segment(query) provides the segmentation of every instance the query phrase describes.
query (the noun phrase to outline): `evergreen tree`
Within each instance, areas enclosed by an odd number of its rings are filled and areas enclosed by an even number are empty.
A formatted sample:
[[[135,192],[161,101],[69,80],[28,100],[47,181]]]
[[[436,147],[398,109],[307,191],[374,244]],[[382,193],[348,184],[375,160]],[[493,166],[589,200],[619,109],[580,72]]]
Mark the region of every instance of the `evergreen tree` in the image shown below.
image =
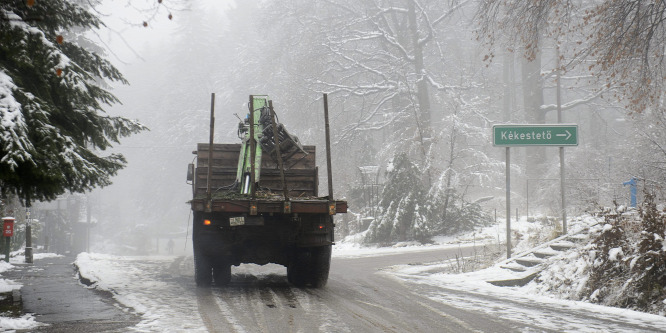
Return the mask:
[[[422,188],[421,173],[418,168],[409,158],[406,153],[398,153],[389,164],[387,171],[388,179],[383,191],[380,206],[382,210],[382,216],[370,225],[366,240],[370,242],[393,242],[414,239],[414,236],[422,236],[421,224],[424,220],[420,213],[419,207],[424,201],[424,192]],[[417,235],[414,234],[414,223],[417,223]]]
[[[0,187],[3,194],[15,193],[28,205],[35,200],[50,200],[67,191],[82,192],[110,184],[110,178],[126,165],[124,157],[120,154],[100,155],[103,151],[121,138],[145,129],[141,124],[125,118],[110,116],[104,112],[103,106],[120,102],[105,87],[108,82],[117,81],[127,83],[120,72],[101,55],[83,46],[81,34],[75,42],[65,38],[73,33],[99,28],[104,25],[94,13],[70,0],[3,0],[0,6]]]

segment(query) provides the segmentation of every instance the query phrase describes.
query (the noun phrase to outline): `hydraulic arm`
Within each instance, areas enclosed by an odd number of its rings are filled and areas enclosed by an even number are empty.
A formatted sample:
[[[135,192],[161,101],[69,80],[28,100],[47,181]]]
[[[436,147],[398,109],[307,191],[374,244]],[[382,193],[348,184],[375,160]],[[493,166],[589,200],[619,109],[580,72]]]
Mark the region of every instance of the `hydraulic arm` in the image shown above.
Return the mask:
[[[276,120],[277,133],[277,142],[273,131],[272,111],[269,107],[269,98],[265,95],[250,95],[249,111],[244,120],[239,123],[238,136],[242,140],[240,153],[237,170],[236,183],[240,185],[240,194],[249,194],[252,189],[252,180],[257,185],[260,180],[260,175],[261,163],[264,153],[274,160],[278,160],[276,145],[278,141],[280,146],[280,154],[283,161],[287,160],[297,152],[302,152],[307,154],[304,150],[298,138],[288,132],[284,126]],[[253,163],[251,162],[254,154],[254,177],[252,177]],[[251,139],[255,139],[253,143]]]

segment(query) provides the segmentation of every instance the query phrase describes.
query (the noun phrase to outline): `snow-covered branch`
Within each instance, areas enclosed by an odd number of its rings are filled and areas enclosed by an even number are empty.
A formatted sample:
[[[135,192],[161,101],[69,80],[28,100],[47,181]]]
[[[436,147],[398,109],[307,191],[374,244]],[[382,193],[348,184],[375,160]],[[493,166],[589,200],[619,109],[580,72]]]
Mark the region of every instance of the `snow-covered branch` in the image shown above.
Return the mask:
[[[577,106],[585,104],[590,102],[602,95],[602,94],[610,89],[600,89],[600,90],[583,98],[574,100],[561,105],[561,108],[563,111],[571,109]],[[557,104],[545,104],[540,107],[540,111],[547,112],[557,110]]]

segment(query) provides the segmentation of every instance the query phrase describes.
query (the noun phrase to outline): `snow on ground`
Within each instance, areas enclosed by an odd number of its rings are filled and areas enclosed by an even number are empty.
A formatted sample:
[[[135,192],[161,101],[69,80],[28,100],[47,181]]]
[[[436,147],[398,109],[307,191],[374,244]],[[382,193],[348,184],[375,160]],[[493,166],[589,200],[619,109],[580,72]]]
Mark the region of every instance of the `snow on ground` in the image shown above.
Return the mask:
[[[0,316],[0,332],[12,332],[16,330],[28,330],[36,328],[42,325],[41,323],[37,322],[32,314],[27,314],[17,318],[13,318]]]
[[[442,236],[434,237],[432,244],[422,244],[418,242],[401,242],[389,247],[381,247],[363,244],[366,231],[348,236],[337,242],[333,249],[333,257],[352,258],[378,256],[408,252],[430,251],[430,250],[455,248],[464,245],[494,245],[501,249],[506,242],[506,224],[504,219],[491,226],[481,228],[475,231],[452,236]],[[511,221],[511,233],[518,241],[513,247],[514,252],[524,251],[539,243],[555,234],[559,227],[553,222],[548,222],[546,217],[537,217],[536,220],[546,220],[545,224],[530,222],[524,217],[517,221],[515,219]]]
[[[608,307],[587,302],[564,300],[570,292],[563,291],[558,285],[564,280],[573,281],[569,289],[579,288],[584,284],[586,263],[579,260],[576,249],[561,252],[547,260],[549,265],[541,272],[539,282],[533,281],[522,287],[500,287],[492,285],[486,281],[509,279],[528,275],[524,273],[517,273],[501,267],[507,265],[510,260],[504,260],[488,268],[464,273],[450,273],[455,262],[451,260],[420,265],[395,266],[383,272],[397,278],[414,283],[438,287],[442,292],[427,295],[430,299],[459,308],[491,313],[501,312],[503,317],[525,322],[534,321],[540,327],[561,331],[592,332],[623,331],[619,328],[615,330],[612,325],[601,324],[597,327],[584,320],[578,322],[574,319],[568,317],[564,322],[543,316],[543,309],[534,312],[519,305],[528,303],[541,304],[556,308],[574,309],[583,313],[589,313],[600,319],[617,320],[643,327],[649,332],[658,327],[657,331],[666,331],[666,317],[624,309]],[[522,220],[514,223],[520,240],[514,250],[514,255],[535,247],[529,240],[534,239],[539,225]],[[587,229],[594,230],[603,228],[603,219],[589,216],[571,219],[569,235],[577,235],[584,239],[587,235]],[[455,293],[447,292],[452,290],[463,290],[480,295],[495,297],[507,300],[514,300],[518,302],[488,303],[482,296],[475,300],[468,297],[459,297]]]
[[[447,249],[460,247],[464,243],[438,243],[425,245],[417,243],[405,242],[407,243],[400,243],[391,247],[366,247],[358,244],[350,243],[342,243],[334,245],[332,256],[335,258],[349,258],[372,257],[401,253],[414,252],[428,251],[440,249]],[[484,244],[486,243],[479,242],[477,244]]]
[[[21,286],[22,285],[14,281],[6,279],[0,279],[0,293],[5,293],[10,292],[15,289],[20,289]],[[8,263],[3,260],[4,261],[0,261],[0,274],[3,272],[13,268],[14,267],[12,264]]]
[[[485,313],[523,323],[533,323],[541,329],[548,329],[558,332],[626,332],[626,328],[614,327],[613,322],[620,320],[625,323],[645,327],[644,332],[664,331],[655,328],[666,328],[666,318],[659,316],[623,309],[609,307],[577,301],[563,300],[541,295],[528,293],[517,287],[497,287],[485,282],[484,275],[492,273],[486,269],[480,274],[475,273],[457,274],[434,274],[423,276],[414,275],[403,270],[388,273],[402,280],[436,287],[439,292],[423,295],[434,301],[442,303],[452,307]],[[561,310],[565,310],[578,315],[559,319],[557,313]],[[456,290],[465,290],[464,294],[455,293]],[[550,316],[549,309],[555,309]]]
[[[197,297],[192,288],[193,279],[188,278],[186,284],[179,282],[181,278],[170,266],[174,263],[176,256],[119,256],[91,253],[80,253],[77,258],[75,264],[79,269],[80,275],[94,283],[91,287],[112,292],[117,301],[139,313],[142,319],[132,330],[138,332],[180,331],[187,332],[207,332],[198,311]],[[156,271],[151,269],[157,266],[163,268]]]

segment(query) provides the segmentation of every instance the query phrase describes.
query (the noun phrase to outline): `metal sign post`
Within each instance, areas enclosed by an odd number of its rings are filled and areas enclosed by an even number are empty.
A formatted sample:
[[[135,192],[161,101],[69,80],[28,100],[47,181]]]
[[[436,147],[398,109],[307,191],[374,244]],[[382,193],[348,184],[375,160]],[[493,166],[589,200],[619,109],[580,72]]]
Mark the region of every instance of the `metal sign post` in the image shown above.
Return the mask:
[[[506,162],[506,222],[506,233],[507,255],[507,259],[511,258],[511,223],[510,218],[511,220],[510,193],[510,148],[506,146],[506,158],[505,156]]]
[[[26,207],[26,227],[25,232],[26,236],[25,257],[25,263],[33,263],[33,257],[32,236],[31,225],[30,212],[29,208]]]
[[[567,233],[565,194],[564,189],[565,185],[564,178],[564,146],[578,146],[578,124],[503,124],[503,125],[493,125],[493,146],[506,147],[506,210],[507,230],[506,234],[507,238],[507,258],[511,258],[510,221],[510,147],[543,146],[554,146],[559,147],[560,165],[561,199],[562,209],[562,221],[563,233]]]

